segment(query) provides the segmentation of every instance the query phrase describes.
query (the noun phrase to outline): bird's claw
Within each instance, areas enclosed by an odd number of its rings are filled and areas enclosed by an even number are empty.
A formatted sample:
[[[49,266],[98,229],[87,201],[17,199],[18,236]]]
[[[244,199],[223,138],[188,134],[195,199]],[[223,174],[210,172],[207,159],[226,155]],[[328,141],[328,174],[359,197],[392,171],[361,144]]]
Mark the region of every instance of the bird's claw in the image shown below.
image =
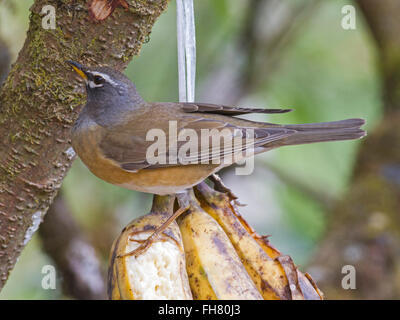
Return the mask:
[[[222,179],[216,174],[214,174],[210,176],[210,178],[214,184],[214,188],[215,190],[226,194],[229,198],[229,200],[234,201],[235,204],[239,206],[245,206],[242,204],[237,200],[238,198],[232,191],[232,190],[225,185],[222,181]]]
[[[154,241],[155,240],[153,236],[155,234],[151,234],[146,240],[142,240],[130,238],[129,240],[135,242],[140,243],[140,245],[135,249],[129,252],[118,256],[120,258],[126,257],[129,256],[133,256],[136,258],[142,254],[148,249],[150,248]]]

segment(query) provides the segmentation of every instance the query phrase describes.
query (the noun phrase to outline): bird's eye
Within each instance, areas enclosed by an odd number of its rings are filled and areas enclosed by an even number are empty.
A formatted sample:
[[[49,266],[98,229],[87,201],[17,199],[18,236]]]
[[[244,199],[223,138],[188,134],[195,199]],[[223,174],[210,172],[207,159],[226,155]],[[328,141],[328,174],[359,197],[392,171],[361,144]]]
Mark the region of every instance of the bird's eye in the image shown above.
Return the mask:
[[[93,81],[96,85],[103,84],[104,82],[104,78],[100,77],[102,76],[96,75],[93,77]]]

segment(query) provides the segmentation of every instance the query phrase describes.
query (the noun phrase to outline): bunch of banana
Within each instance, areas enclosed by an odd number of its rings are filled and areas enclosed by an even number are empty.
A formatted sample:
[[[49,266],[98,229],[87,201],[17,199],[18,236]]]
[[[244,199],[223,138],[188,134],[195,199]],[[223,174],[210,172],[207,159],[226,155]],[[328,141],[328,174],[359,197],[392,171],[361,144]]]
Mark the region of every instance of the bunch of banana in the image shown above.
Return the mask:
[[[283,255],[269,244],[267,239],[258,235],[241,216],[227,194],[216,191],[203,182],[192,191],[178,198],[179,206],[187,210],[157,238],[148,249],[136,257],[129,254],[172,214],[174,198],[155,196],[152,212],[131,222],[123,231],[113,246],[109,274],[109,295],[111,299],[267,299],[323,299],[322,294],[308,274],[304,274],[299,271],[289,256]]]

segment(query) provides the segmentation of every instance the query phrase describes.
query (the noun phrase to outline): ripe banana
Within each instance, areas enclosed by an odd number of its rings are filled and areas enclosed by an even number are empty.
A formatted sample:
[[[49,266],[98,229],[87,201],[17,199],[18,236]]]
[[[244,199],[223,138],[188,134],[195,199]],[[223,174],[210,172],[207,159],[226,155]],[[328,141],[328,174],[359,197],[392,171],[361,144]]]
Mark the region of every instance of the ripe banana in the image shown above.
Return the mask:
[[[260,237],[247,223],[238,212],[236,207],[232,205],[227,195],[210,188],[204,181],[195,188],[197,197],[200,201],[202,207],[210,216],[214,218],[226,233],[239,256],[244,266],[264,299],[322,299],[322,294],[317,288],[309,275],[303,275],[295,266],[290,257],[281,255],[280,252],[271,246],[265,237]]]
[[[129,254],[151,235],[155,229],[161,225],[172,213],[175,197],[169,196],[162,197],[155,196],[151,213],[134,220],[125,228],[113,244],[109,270],[108,282],[109,298],[119,300],[164,299],[192,299],[189,283],[185,267],[185,258],[182,240],[178,226],[176,222],[172,222],[147,250],[137,257]]]
[[[245,269],[240,259],[230,241],[222,229],[214,219],[202,210],[192,191],[187,196],[185,206],[189,205],[189,209],[182,216],[178,218],[178,223],[182,236],[186,257],[187,271],[192,292],[194,299],[217,299],[221,300],[230,299],[263,299]]]

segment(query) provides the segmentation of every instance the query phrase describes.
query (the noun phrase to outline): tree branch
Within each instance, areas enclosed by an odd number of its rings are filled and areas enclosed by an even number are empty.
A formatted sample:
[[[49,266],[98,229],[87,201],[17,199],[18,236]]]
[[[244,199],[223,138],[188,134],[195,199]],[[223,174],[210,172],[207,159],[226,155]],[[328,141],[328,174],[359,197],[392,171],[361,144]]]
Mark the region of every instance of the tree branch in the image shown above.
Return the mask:
[[[106,64],[119,70],[123,69],[134,55],[138,54],[156,19],[167,6],[167,0],[129,1],[136,5],[128,10],[119,8],[107,19],[101,23],[96,23],[88,17],[87,0],[36,0],[31,9],[30,24],[25,43],[0,93],[0,282],[2,288],[20,253],[40,224],[74,158],[74,153],[70,145],[70,129],[78,115],[84,99],[83,88],[77,84],[76,77],[64,61],[70,59],[91,65]],[[43,30],[41,10],[44,5],[53,5],[56,9],[56,30]]]
[[[62,275],[64,292],[74,298],[86,300],[106,299],[105,278],[101,271],[100,263],[96,255],[94,247],[89,243],[82,231],[76,223],[61,194],[58,194],[50,207],[42,225],[40,227],[39,232],[45,252],[49,255],[54,262],[57,270]]]
[[[400,92],[398,89],[400,86],[400,38],[398,33],[400,29],[400,21],[399,17],[400,11],[400,2],[396,0],[385,0],[381,1],[367,0],[357,0],[357,3],[363,12],[364,16],[378,47],[378,59],[383,79],[383,93],[385,109],[391,110],[399,108]]]
[[[252,0],[248,3],[243,30],[239,35],[233,49],[229,47],[224,57],[221,67],[212,72],[200,90],[206,100],[235,105],[242,99],[253,92],[274,73],[278,66],[285,48],[290,44],[297,32],[301,30],[300,26],[306,22],[308,16],[318,8],[319,0],[301,1],[295,5],[277,0]]]

